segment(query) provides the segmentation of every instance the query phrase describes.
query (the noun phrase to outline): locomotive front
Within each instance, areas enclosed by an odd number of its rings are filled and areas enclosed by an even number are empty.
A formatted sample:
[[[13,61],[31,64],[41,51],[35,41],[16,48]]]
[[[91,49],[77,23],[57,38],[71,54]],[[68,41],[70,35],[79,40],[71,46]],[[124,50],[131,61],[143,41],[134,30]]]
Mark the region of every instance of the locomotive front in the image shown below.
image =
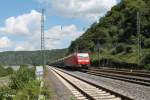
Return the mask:
[[[82,68],[88,68],[90,65],[90,61],[89,54],[87,53],[77,53],[76,57],[77,55],[77,60],[78,66],[80,66]]]

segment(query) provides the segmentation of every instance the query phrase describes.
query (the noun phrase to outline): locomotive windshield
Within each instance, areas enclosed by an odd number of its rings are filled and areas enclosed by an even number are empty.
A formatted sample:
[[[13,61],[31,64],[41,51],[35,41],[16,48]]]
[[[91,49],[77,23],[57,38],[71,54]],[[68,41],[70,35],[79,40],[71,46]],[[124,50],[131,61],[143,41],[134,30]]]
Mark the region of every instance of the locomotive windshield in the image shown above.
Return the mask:
[[[89,57],[88,53],[80,53],[76,55],[79,57],[77,58],[82,59],[88,59]]]

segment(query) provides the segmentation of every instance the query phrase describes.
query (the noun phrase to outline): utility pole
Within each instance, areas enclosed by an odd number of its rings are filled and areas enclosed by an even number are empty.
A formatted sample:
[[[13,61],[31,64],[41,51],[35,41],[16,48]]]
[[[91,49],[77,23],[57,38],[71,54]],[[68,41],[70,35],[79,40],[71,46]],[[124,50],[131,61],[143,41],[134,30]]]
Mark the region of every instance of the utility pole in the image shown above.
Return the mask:
[[[100,42],[98,38],[97,42],[98,54],[98,67],[100,67]]]
[[[141,59],[141,48],[142,50],[141,45],[141,35],[140,33],[141,29],[140,31],[141,26],[139,25],[141,25],[140,14],[141,13],[137,12],[137,28],[138,42],[138,65],[140,65]]]
[[[42,63],[44,69],[45,67],[45,42],[44,29],[44,9],[42,9],[41,20],[41,49]]]
[[[98,67],[100,67],[100,48],[98,48]]]

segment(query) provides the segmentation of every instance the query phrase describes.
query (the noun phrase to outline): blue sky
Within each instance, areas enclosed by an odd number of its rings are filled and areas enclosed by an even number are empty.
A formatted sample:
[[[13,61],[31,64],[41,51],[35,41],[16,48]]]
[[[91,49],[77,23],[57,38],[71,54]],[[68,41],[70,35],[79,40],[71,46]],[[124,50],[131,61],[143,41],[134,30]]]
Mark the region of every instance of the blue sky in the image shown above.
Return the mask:
[[[46,37],[53,38],[57,38],[57,40],[51,39],[47,39],[45,45],[46,43],[46,49],[66,48],[70,45],[71,41],[75,39],[83,34],[85,30],[82,29],[87,29],[93,22],[97,22],[100,17],[105,15],[107,11],[109,11],[112,7],[118,3],[118,0],[64,0],[10,0],[2,0],[0,4],[0,14],[1,12],[0,21],[0,51],[7,51],[34,50],[39,50],[40,48],[40,24],[41,12],[41,8],[45,8],[46,12],[45,13],[45,33]]]
[[[17,16],[22,14],[27,13],[31,10],[33,9],[37,10],[41,10],[39,9],[41,8],[39,3],[33,0],[10,0],[12,1],[8,0],[1,0],[0,7],[1,9],[0,10],[1,14],[0,19],[0,25],[2,25],[2,24],[6,18],[10,17],[11,16]]]

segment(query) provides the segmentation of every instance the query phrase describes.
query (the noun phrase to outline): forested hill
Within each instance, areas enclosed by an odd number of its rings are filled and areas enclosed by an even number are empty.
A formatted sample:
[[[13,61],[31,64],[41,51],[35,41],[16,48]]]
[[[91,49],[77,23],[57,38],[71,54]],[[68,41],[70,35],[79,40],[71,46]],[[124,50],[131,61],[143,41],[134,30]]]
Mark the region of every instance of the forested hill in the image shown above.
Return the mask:
[[[106,58],[113,59],[119,61],[133,63],[137,63],[138,57],[138,44],[137,25],[137,12],[139,12],[141,24],[140,31],[141,29],[141,35],[139,35],[141,38],[142,53],[141,56],[141,62],[146,63],[150,63],[150,53],[149,55],[150,49],[150,0],[122,0],[119,4],[115,6],[103,17],[99,19],[99,23],[93,23],[89,29],[80,37],[76,40],[72,42],[69,48],[69,53],[74,52],[74,50],[78,48],[79,51],[90,51],[94,52],[96,47],[99,41],[99,46],[101,49],[101,55]]]
[[[42,64],[42,60],[41,51],[9,51],[5,52],[0,52],[0,64],[5,65],[13,65],[28,64],[38,65]],[[49,50],[45,51],[46,59],[47,62],[50,62],[62,57],[66,55],[67,49],[57,49],[55,50]]]

